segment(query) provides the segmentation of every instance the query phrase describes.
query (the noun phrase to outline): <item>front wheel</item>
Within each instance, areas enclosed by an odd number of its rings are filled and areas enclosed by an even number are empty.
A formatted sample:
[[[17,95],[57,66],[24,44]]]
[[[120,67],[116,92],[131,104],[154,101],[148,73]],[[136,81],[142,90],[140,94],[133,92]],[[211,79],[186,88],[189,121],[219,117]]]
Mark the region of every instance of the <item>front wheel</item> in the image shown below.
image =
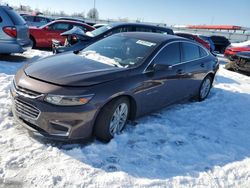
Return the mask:
[[[117,134],[121,134],[121,133],[125,126],[128,119],[130,107],[129,101],[126,97],[122,97],[112,101],[105,106],[103,108],[97,118],[96,121],[94,128],[94,133],[97,138],[98,139],[102,141],[108,142],[109,141]]]
[[[203,80],[199,90],[199,101],[204,101],[202,100],[206,99],[210,92],[212,85],[212,80],[211,76],[206,76]]]

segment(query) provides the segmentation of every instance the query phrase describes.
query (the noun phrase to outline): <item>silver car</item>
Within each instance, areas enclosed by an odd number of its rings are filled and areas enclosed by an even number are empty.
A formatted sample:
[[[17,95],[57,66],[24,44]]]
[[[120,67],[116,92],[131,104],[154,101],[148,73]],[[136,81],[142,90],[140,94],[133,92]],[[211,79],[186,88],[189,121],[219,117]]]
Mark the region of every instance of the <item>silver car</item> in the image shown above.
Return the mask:
[[[0,6],[0,54],[21,53],[31,47],[31,45],[29,37],[29,29],[24,19],[11,8],[12,7],[6,6]]]

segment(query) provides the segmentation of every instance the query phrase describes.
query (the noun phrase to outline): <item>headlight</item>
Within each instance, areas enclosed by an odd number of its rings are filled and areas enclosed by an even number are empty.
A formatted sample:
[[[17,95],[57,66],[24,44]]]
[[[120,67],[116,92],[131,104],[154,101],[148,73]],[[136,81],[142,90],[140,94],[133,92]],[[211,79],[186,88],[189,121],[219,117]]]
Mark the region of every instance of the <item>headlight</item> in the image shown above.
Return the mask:
[[[66,106],[85,105],[84,104],[88,103],[92,98],[93,98],[94,94],[89,95],[77,96],[66,96],[56,95],[48,94],[45,98],[44,100],[49,103],[57,105]]]

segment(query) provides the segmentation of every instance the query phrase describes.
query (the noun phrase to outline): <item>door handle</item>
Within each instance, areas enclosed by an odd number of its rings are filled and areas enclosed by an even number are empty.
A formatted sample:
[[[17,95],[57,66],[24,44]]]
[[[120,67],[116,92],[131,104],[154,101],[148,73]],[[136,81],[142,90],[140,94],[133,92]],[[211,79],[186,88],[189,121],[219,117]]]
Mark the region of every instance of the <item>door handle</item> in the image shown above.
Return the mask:
[[[204,63],[201,63],[200,66],[203,67],[205,66]]]

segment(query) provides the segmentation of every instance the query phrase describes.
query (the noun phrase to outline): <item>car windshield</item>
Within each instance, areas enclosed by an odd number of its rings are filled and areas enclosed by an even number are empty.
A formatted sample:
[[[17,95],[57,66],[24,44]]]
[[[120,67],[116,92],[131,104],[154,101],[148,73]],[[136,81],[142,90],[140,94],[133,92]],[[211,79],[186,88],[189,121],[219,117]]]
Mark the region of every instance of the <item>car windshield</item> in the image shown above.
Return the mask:
[[[158,45],[157,43],[152,42],[124,36],[118,36],[114,35],[114,36],[109,37],[99,41],[89,46],[80,52],[79,55],[84,57],[90,59],[100,62],[100,63],[109,64],[109,65],[124,68],[128,68],[132,67],[137,66],[142,63],[144,59],[148,57],[154,50]]]
[[[92,37],[94,37],[99,35],[111,29],[112,27],[109,25],[105,26],[103,26],[90,32],[87,32],[86,34]]]

